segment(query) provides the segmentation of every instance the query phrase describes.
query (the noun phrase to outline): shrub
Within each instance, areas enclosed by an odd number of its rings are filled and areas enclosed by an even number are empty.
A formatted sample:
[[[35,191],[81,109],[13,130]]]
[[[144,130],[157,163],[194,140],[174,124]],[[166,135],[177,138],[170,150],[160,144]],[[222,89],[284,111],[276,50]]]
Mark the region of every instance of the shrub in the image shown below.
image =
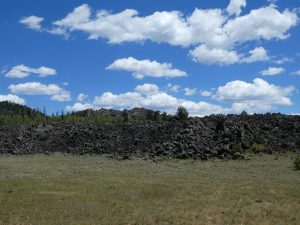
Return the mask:
[[[263,151],[266,147],[264,144],[260,143],[253,143],[252,146],[252,148],[254,148],[259,151]]]
[[[242,111],[240,115],[243,116],[247,116],[249,114],[245,111],[246,110]]]
[[[161,116],[160,111],[155,111],[153,118],[154,121],[160,121],[161,120]]]
[[[186,108],[182,106],[179,106],[177,110],[176,115],[180,120],[184,120],[187,119],[189,114]]]
[[[128,121],[129,123],[129,114],[127,110],[123,110],[122,113],[123,122],[127,123]]]
[[[294,161],[294,165],[296,170],[300,170],[300,155],[298,155]]]
[[[148,120],[153,120],[154,114],[153,116],[153,111],[149,111],[151,110],[147,111],[146,118]]]
[[[234,144],[231,149],[232,152],[235,153],[242,153],[244,150],[241,145],[242,144]]]
[[[166,121],[168,117],[167,113],[165,112],[164,111],[161,115],[161,117],[162,121]]]

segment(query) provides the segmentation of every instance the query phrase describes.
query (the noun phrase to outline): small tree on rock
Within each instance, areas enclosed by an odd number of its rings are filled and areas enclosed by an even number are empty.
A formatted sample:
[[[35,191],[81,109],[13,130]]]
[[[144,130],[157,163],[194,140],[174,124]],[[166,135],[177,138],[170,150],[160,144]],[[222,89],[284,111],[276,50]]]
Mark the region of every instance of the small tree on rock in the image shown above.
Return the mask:
[[[161,116],[160,111],[155,111],[154,116],[153,117],[154,121],[160,121],[161,120]]]
[[[176,117],[180,119],[180,120],[184,120],[187,119],[189,114],[186,108],[182,106],[179,106],[176,113]]]
[[[242,111],[240,115],[243,116],[247,116],[249,114],[245,111],[246,110]]]
[[[129,123],[129,114],[127,110],[123,110],[122,113],[123,122],[127,123],[128,121]]]

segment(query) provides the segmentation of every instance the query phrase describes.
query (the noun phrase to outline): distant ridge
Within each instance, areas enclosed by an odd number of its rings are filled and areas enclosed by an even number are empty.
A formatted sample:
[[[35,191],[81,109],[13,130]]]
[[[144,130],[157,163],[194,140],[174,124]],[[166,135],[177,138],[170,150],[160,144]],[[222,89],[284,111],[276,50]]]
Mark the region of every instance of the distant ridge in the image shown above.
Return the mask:
[[[34,118],[38,116],[43,116],[43,113],[42,113],[35,109],[33,109],[27,106],[14,103],[13,102],[3,101],[4,102],[0,102],[0,115],[3,116],[27,116],[31,118]]]
[[[49,122],[78,122],[101,123],[117,123],[132,122],[155,121],[161,121],[168,120],[171,116],[166,114],[159,111],[154,111],[149,109],[139,108],[135,108],[128,110],[101,109],[97,110],[88,109],[86,110],[75,112],[70,112],[66,113],[63,111],[50,115],[52,116],[46,114],[46,109],[44,109],[42,113],[39,109],[33,109],[27,106],[22,105],[6,101],[0,103],[0,125],[19,124],[33,124]]]

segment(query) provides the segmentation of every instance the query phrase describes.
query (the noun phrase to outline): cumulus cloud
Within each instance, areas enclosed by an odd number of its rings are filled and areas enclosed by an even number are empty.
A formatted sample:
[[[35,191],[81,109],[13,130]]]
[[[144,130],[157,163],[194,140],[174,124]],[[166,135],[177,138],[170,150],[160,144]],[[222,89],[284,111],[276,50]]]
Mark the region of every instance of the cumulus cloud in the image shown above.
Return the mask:
[[[50,85],[43,84],[39,82],[28,82],[26,83],[19,84],[13,85],[15,84],[10,85],[8,88],[11,92],[15,94],[32,95],[48,95],[52,96],[50,100],[61,101],[67,101],[71,100],[70,92],[66,91],[57,85],[55,84],[48,84]]]
[[[179,77],[187,76],[186,72],[176,69],[173,68],[172,64],[168,63],[160,63],[156,61],[144,60],[138,60],[132,57],[127,58],[119,59],[118,59],[106,68],[108,70],[114,70],[132,72],[133,77],[138,78],[136,79],[141,79],[147,76],[154,77],[164,77],[168,78]]]
[[[192,56],[193,60],[200,63],[205,64],[212,65],[210,64],[228,65],[238,63],[250,63],[262,61],[267,61],[271,59],[268,55],[267,50],[262,47],[257,47],[254,49],[249,51],[248,56],[244,56],[236,51],[231,51],[224,49],[216,48],[218,49],[211,49],[206,46],[207,45],[202,44],[193,50],[190,51],[190,55]]]
[[[80,102],[84,102],[88,97],[89,96],[83,93],[80,93],[77,97],[77,101]]]
[[[15,85],[13,84],[8,87],[8,88],[12,93],[30,95],[53,95],[57,94],[62,90],[58,85],[54,84],[47,85],[37,82],[27,82],[29,83],[24,83]]]
[[[262,47],[258,47],[250,51],[249,52],[250,55],[249,56],[242,59],[241,62],[249,63],[261,61],[266,61],[270,60],[270,56],[269,58],[267,51]]]
[[[283,64],[287,62],[293,62],[294,60],[292,58],[284,57],[283,58],[274,60],[273,62],[276,64],[280,64],[279,65]]]
[[[246,0],[230,0],[230,4],[228,6],[226,10],[229,15],[233,15],[234,14],[238,16],[240,15],[242,10],[241,9],[242,7],[246,7]]]
[[[12,67],[5,75],[6,77],[11,78],[24,78],[29,76],[32,74],[38,74],[40,78],[41,77],[44,77],[56,75],[56,70],[51,68],[42,66],[43,67],[36,68],[32,68],[22,64]]]
[[[288,106],[293,104],[289,97],[295,90],[294,86],[283,87],[277,86],[269,83],[259,78],[253,79],[253,83],[248,83],[240,80],[232,81],[223,86],[219,87],[213,97],[215,99],[222,102],[232,102],[232,112],[246,110],[250,112],[261,112],[270,110],[273,106],[280,105],[284,105]]]
[[[173,92],[179,92],[181,87],[180,85],[174,85],[170,83],[168,83],[167,88],[169,90]]]
[[[70,112],[75,111],[81,111],[89,109],[93,109],[94,108],[91,104],[85,103],[86,104],[82,103],[76,103],[72,106],[66,106],[66,111]]]
[[[296,25],[298,21],[298,17],[296,13],[285,9],[282,13],[278,11],[275,5],[269,5],[271,6],[264,7],[257,9],[251,10],[249,14],[242,16],[236,18],[227,22],[223,27],[224,31],[228,34],[228,38],[231,43],[241,43],[249,41],[264,39],[266,40],[277,39],[285,39],[289,36],[288,31],[291,27]]]
[[[175,97],[159,89],[158,85],[152,84],[147,84],[139,85],[132,91],[117,94],[111,92],[107,92],[95,97],[91,103],[82,103],[78,102],[71,106],[65,107],[69,111],[76,111],[91,108],[95,109],[104,108],[122,109],[127,108],[141,107],[156,110],[164,111],[171,114],[174,114],[179,106],[183,106],[187,108],[189,112],[192,116],[203,116],[211,114],[218,114],[239,113],[246,109],[249,113],[258,112],[266,112],[273,109],[278,105],[287,106],[293,105],[289,96],[293,94],[295,90],[294,86],[282,87],[271,84],[261,79],[257,78],[252,83],[236,80],[219,87],[216,91],[207,92],[202,92],[202,96],[212,97],[213,99],[223,103],[230,104],[230,107],[227,108],[220,105],[202,101],[198,102]]]
[[[239,58],[236,49],[241,44],[252,41],[278,39],[276,40],[285,39],[289,36],[288,31],[297,24],[298,20],[297,12],[288,10],[279,11],[274,4],[252,10],[247,14],[240,16],[241,8],[246,6],[246,0],[231,0],[226,10],[218,9],[200,9],[196,8],[191,14],[185,16],[182,12],[176,11],[158,11],[146,16],[140,16],[138,10],[130,9],[115,13],[103,10],[98,11],[94,16],[91,8],[86,4],[77,7],[64,18],[53,22],[53,27],[49,29],[44,29],[53,34],[69,35],[75,31],[80,31],[88,34],[88,39],[96,40],[101,38],[107,40],[112,44],[118,44],[126,42],[143,42],[148,40],[158,43],[167,43],[171,45],[184,47],[197,46],[191,53],[196,62],[212,64],[215,61],[221,64],[230,64],[237,63]],[[255,60],[259,55],[258,48],[253,57],[247,60],[249,63]],[[208,53],[208,58],[202,55],[202,53]],[[221,58],[223,56],[228,56],[229,60]],[[233,18],[227,15],[237,15]]]
[[[135,91],[141,94],[149,95],[154,94],[159,92],[159,87],[157,85],[153,84],[144,84],[142,85],[138,85],[135,89]]]
[[[57,94],[53,95],[51,98],[51,100],[62,102],[66,101],[70,101],[71,99],[71,93],[67,91],[63,90],[61,91]]]
[[[98,11],[95,17],[92,17],[91,8],[86,4],[76,8],[63,19],[53,22],[54,26],[63,29],[67,32],[78,31],[82,31],[89,34],[89,39],[94,39],[103,38],[108,39],[110,43],[119,43],[131,41],[138,41],[151,40],[158,43],[163,42],[175,45],[187,46],[196,44],[205,43],[211,46],[216,47],[227,42],[231,44],[242,41],[255,40],[263,38],[268,40],[272,38],[286,38],[285,34],[291,26],[295,25],[297,21],[297,17],[296,13],[286,10],[282,13],[278,11],[274,5],[252,10],[249,14],[233,19],[228,19],[223,13],[221,9],[210,9],[204,10],[196,8],[190,16],[184,17],[182,13],[178,11],[171,11],[155,12],[151,15],[143,17],[139,16],[137,11],[132,9],[127,9],[121,12],[114,14],[107,11]],[[245,5],[244,1],[238,0],[233,0],[228,7],[234,13],[239,12],[235,9]],[[245,29],[252,32],[245,32]]]
[[[212,96],[213,93],[210,91],[203,91],[199,94],[204,97],[208,97]]]
[[[143,94],[136,92],[128,92],[120,94],[114,94],[110,92],[106,92],[99,96],[96,96],[93,103],[98,108],[102,107],[107,108],[125,108],[142,107],[147,108],[164,111],[173,114],[176,112],[177,107],[181,105],[187,108],[191,115],[196,115],[200,116],[207,115],[213,113],[223,113],[227,110],[219,106],[215,105],[205,102],[194,102],[176,98],[164,92],[161,91],[154,94]]]
[[[295,71],[290,74],[292,75],[299,75],[300,77],[300,70],[296,71]]]
[[[266,76],[272,76],[281,74],[285,72],[285,69],[281,67],[269,67],[269,68],[260,72],[261,75]]]
[[[26,103],[26,101],[22,98],[20,98],[20,97],[16,95],[9,94],[7,95],[0,95],[0,102],[6,101],[15,103],[23,105],[27,104]]]
[[[190,52],[191,55],[194,61],[201,63],[210,65],[213,64],[227,65],[232,64],[239,62],[240,58],[237,52],[235,51],[230,51],[223,49],[211,49],[206,46],[207,45],[202,44]]]
[[[192,95],[196,94],[197,90],[197,88],[185,88],[184,91],[184,95],[188,96],[192,96]]]
[[[25,25],[27,27],[34,30],[40,31],[42,28],[41,24],[44,20],[44,18],[42,17],[32,16],[28,16],[30,17],[25,17],[23,18],[19,21],[20,23]]]

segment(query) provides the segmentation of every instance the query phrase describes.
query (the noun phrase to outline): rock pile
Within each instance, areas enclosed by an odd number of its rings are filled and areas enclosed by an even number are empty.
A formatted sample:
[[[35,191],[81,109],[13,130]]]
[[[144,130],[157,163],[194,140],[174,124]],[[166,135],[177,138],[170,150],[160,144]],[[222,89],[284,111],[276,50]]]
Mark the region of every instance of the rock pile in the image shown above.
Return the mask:
[[[22,125],[0,126],[0,154],[28,154],[58,152],[78,154],[108,154],[126,159],[133,156],[146,157],[155,157],[160,156],[176,158],[185,158],[206,159],[210,158],[233,159],[244,158],[243,153],[246,150],[254,152],[264,152],[271,153],[275,151],[292,151],[297,149],[297,142],[300,136],[300,116],[289,116],[278,114],[268,114],[264,115],[246,115],[210,116],[202,118],[192,118],[182,121],[174,119],[163,122],[154,122],[119,124],[95,124],[65,123],[30,125]]]

